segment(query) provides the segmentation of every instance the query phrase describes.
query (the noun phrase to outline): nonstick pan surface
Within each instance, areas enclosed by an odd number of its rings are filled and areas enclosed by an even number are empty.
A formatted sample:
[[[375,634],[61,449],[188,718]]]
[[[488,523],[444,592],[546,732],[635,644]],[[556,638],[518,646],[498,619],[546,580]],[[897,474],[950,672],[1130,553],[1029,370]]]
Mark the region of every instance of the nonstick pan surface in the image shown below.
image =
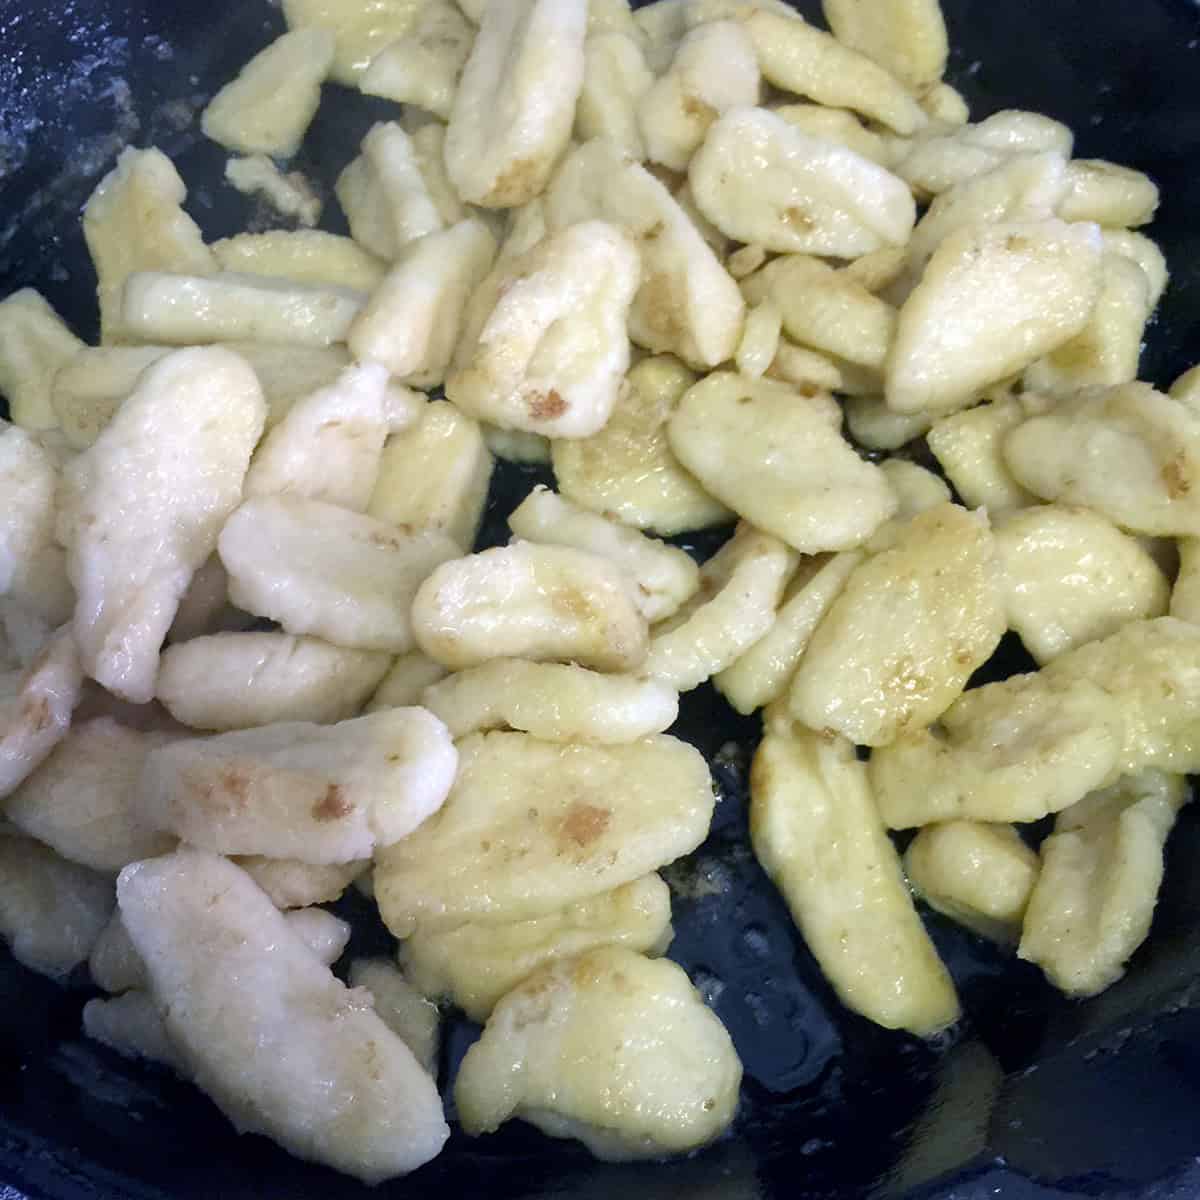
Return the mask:
[[[482,1141],[456,1135],[431,1166],[372,1194],[422,1200],[452,1196],[729,1200],[774,1197],[846,1200],[858,1196],[1200,1196],[1200,814],[1187,809],[1169,846],[1166,882],[1152,934],[1122,981],[1094,1002],[1074,1005],[1057,996],[1036,972],[929,912],[924,916],[958,983],[967,1016],[959,1030],[936,1047],[877,1029],[840,1008],[747,848],[745,784],[759,721],[738,718],[708,686],[685,697],[678,730],[709,756],[721,795],[711,837],[698,853],[670,870],[677,935],[672,950],[732,1032],[747,1069],[741,1113],[731,1137],[695,1158],[668,1165],[608,1166],[518,1124]],[[194,118],[212,92],[283,28],[279,13],[259,0],[230,5],[216,0],[0,0],[0,295],[25,285],[38,286],[84,337],[95,336],[94,282],[79,230],[79,207],[124,144],[159,145],[175,159],[190,189],[189,208],[211,240],[269,220],[221,182],[224,153],[197,136]],[[1076,130],[1078,157],[1108,157],[1152,173],[1162,187],[1163,207],[1151,233],[1166,251],[1174,276],[1143,355],[1143,377],[1162,385],[1200,358],[1200,12],[1191,0],[944,0],[954,49],[950,78],[970,99],[975,120],[1006,106],[1047,112]],[[79,1016],[87,984],[62,988],[21,970],[0,950],[0,1200],[16,1197],[343,1200],[369,1194],[356,1182],[290,1158],[262,1138],[237,1136],[205,1097],[163,1072],[138,1067],[81,1038]],[[395,110],[331,85],[298,164],[329,186],[372,121]],[[505,466],[496,477],[482,544],[505,540],[504,518],[543,473]],[[366,902],[351,894],[339,908],[355,918],[354,952],[386,952],[390,943]],[[475,1033],[465,1022],[450,1022],[442,1069],[445,1082]],[[1019,644],[1008,638],[986,679],[1029,667]],[[721,539],[709,536],[688,546],[705,556]],[[325,227],[344,232],[330,202]]]

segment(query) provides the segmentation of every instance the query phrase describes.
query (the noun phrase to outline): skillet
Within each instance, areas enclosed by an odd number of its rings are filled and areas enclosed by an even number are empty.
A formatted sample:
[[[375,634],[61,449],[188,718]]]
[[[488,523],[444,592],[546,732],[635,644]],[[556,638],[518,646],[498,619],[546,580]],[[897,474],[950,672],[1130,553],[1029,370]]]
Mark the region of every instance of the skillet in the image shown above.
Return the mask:
[[[1122,981],[1096,1000],[1078,1005],[1058,997],[1033,968],[1015,961],[932,913],[923,914],[959,985],[967,1018],[937,1046],[883,1031],[840,1009],[746,846],[745,782],[759,722],[737,717],[707,685],[684,698],[678,730],[708,755],[721,796],[711,837],[700,851],[671,870],[677,936],[671,951],[728,1025],[747,1068],[741,1111],[732,1136],[695,1158],[669,1165],[599,1165],[573,1143],[553,1142],[518,1124],[477,1142],[455,1133],[442,1158],[373,1194],[419,1200],[455,1196],[600,1200],[619,1192],[630,1200],[898,1197],[1195,1197],[1200,1189],[1200,813],[1187,808],[1168,846],[1167,877],[1152,932]],[[190,190],[189,207],[210,239],[267,224],[267,215],[220,183],[224,154],[198,136],[193,119],[213,91],[283,28],[278,11],[254,0],[238,5],[199,0],[0,0],[0,293],[36,285],[83,337],[95,336],[94,281],[79,230],[79,207],[124,144],[159,145],[176,160]],[[954,47],[949,79],[967,95],[974,120],[1010,105],[1044,112],[1073,126],[1079,157],[1107,157],[1151,173],[1161,185],[1164,205],[1149,232],[1166,251],[1174,275],[1143,355],[1142,377],[1163,386],[1200,356],[1200,13],[1193,0],[1008,0],[943,0]],[[23,971],[0,949],[0,1198],[184,1200],[195,1197],[349,1200],[369,1193],[356,1182],[289,1158],[262,1138],[237,1136],[206,1098],[166,1073],[128,1063],[80,1037],[79,1011],[90,990],[82,979],[64,988]],[[297,164],[328,185],[387,106],[331,85]],[[506,516],[543,472],[507,466],[497,474],[480,545],[504,541]],[[368,905],[353,893],[340,906],[356,923],[351,953],[384,953],[390,944]],[[476,1030],[451,1020],[441,1067],[446,1082]],[[1018,642],[1008,638],[980,681],[1030,667]],[[711,552],[719,536],[685,542],[700,557]],[[323,227],[345,232],[331,203]]]

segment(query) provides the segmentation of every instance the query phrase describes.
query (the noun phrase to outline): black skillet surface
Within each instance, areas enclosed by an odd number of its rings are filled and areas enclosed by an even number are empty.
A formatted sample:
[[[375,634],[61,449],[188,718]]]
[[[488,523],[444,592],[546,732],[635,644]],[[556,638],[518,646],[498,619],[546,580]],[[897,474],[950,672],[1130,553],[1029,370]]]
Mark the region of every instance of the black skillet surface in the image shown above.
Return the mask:
[[[451,1196],[596,1200],[621,1192],[631,1200],[896,1197],[1198,1196],[1200,1189],[1200,918],[1200,814],[1186,814],[1169,847],[1167,880],[1152,934],[1124,980],[1096,1001],[1078,1006],[1058,998],[1036,973],[932,915],[929,924],[958,981],[967,1015],[961,1028],[937,1048],[876,1029],[839,1008],[745,846],[745,773],[758,722],[737,718],[707,686],[685,698],[679,729],[711,757],[721,796],[711,838],[692,859],[672,869],[677,937],[671,949],[727,1024],[747,1067],[742,1109],[732,1136],[694,1159],[665,1166],[598,1165],[573,1144],[552,1142],[517,1124],[478,1142],[455,1135],[441,1159],[375,1194],[420,1199]],[[37,285],[84,336],[95,334],[92,277],[79,231],[78,208],[123,143],[158,144],[175,158],[191,190],[189,207],[211,239],[267,220],[220,182],[223,154],[196,137],[191,120],[212,91],[281,28],[280,16],[259,0],[234,5],[212,0],[0,0],[0,295],[25,284]],[[1200,354],[1200,97],[1200,11],[1188,0],[944,0],[955,49],[950,77],[969,97],[976,118],[1007,105],[1044,111],[1076,129],[1078,155],[1110,157],[1151,172],[1162,185],[1164,204],[1152,232],[1166,249],[1175,276],[1145,353],[1143,375],[1163,385]],[[355,1182],[293,1160],[259,1137],[238,1138],[204,1097],[162,1072],[139,1069],[80,1038],[79,1013],[87,988],[62,989],[0,959],[0,1198],[258,1198],[344,1200],[369,1194]],[[331,86],[299,163],[328,183],[355,152],[362,131],[391,108]],[[503,519],[539,475],[513,468],[498,474],[483,541],[504,539]],[[365,904],[354,895],[342,904],[358,915],[357,946],[378,952],[388,943]],[[474,1034],[469,1026],[451,1023],[443,1065],[445,1080]],[[1007,641],[993,676],[1027,666],[1020,647]]]

